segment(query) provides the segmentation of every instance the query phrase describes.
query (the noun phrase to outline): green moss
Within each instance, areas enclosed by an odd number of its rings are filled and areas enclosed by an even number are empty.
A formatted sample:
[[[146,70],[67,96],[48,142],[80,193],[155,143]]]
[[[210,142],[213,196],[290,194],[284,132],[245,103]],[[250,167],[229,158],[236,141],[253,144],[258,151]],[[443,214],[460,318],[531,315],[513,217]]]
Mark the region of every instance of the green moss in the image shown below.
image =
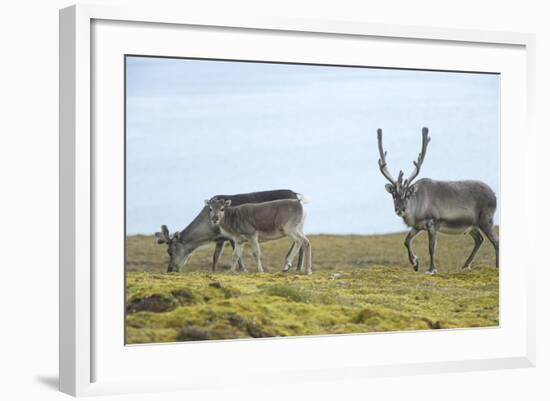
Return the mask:
[[[306,291],[302,288],[298,286],[285,284],[274,284],[267,286],[263,287],[263,291],[265,294],[280,297],[291,301],[298,302],[311,302],[313,297],[311,292]]]
[[[402,242],[405,234],[378,236],[311,236],[314,274],[310,276],[295,272],[281,274],[282,260],[288,248],[287,241],[274,241],[262,245],[263,259],[270,272],[266,274],[246,273],[232,274],[222,270],[218,273],[210,273],[211,250],[198,250],[182,273],[163,273],[165,262],[165,250],[150,237],[140,236],[128,238],[127,254],[126,299],[127,343],[137,343],[313,335],[386,331],[498,326],[498,270],[494,268],[494,251],[484,244],[472,271],[461,271],[460,266],[471,250],[472,243],[464,236],[442,237],[438,244],[439,274],[431,277],[411,269]],[[421,239],[414,244],[418,255],[426,261],[425,245]],[[229,264],[230,253],[226,252],[222,264]],[[255,265],[247,259],[249,270]]]

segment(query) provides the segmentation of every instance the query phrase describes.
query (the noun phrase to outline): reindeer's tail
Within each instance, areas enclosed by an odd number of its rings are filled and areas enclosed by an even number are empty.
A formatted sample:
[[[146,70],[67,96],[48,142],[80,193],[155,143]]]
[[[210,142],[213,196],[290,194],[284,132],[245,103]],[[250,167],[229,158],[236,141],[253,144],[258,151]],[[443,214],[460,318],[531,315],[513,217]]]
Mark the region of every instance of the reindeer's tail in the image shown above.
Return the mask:
[[[297,198],[302,204],[306,204],[309,203],[309,199],[306,198],[303,194],[297,193],[296,192]]]

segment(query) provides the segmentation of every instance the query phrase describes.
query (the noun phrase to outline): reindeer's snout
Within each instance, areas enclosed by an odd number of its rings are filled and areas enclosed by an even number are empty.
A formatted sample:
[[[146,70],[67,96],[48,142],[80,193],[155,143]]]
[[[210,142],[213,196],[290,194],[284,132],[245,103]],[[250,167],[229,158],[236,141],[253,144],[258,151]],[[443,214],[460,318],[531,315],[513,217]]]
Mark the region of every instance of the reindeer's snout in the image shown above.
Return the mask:
[[[215,225],[217,225],[219,222],[219,218],[217,217],[212,217],[211,222]]]

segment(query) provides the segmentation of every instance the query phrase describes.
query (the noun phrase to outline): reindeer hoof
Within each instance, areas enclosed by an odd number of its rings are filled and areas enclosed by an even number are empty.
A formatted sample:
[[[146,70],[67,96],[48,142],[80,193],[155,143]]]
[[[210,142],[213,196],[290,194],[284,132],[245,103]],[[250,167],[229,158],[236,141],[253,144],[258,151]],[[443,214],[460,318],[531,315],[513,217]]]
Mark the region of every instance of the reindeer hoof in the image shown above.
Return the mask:
[[[465,270],[470,271],[472,270],[471,265],[466,265],[465,267],[464,265],[462,269]]]
[[[285,265],[285,266],[282,271],[285,272],[285,273],[290,271],[291,267],[291,265]]]
[[[437,271],[434,267],[434,269],[431,269],[426,272],[427,275],[433,275],[437,273]]]

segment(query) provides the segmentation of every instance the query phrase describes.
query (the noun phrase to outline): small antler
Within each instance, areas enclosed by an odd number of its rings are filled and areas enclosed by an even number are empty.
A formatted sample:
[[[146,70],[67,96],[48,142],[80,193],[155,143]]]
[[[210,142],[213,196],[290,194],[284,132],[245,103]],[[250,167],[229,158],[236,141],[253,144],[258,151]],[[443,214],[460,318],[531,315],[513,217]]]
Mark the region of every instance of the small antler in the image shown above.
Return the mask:
[[[170,241],[169,231],[166,225],[162,225],[161,228],[161,232],[157,232],[156,231],[155,236],[157,239],[157,243],[160,244],[165,243],[169,243]]]
[[[404,181],[403,186],[408,187],[417,176],[423,163],[426,154],[428,143],[430,142],[430,138],[428,135],[428,128],[424,127],[422,130],[422,147],[417,160],[412,162],[415,166],[413,171],[409,177]]]
[[[382,135],[382,129],[377,129],[378,146],[380,157],[378,161],[379,167],[381,172],[388,181],[395,186],[396,182],[388,171],[387,168],[387,164],[385,158],[385,157],[387,153],[383,150]]]

